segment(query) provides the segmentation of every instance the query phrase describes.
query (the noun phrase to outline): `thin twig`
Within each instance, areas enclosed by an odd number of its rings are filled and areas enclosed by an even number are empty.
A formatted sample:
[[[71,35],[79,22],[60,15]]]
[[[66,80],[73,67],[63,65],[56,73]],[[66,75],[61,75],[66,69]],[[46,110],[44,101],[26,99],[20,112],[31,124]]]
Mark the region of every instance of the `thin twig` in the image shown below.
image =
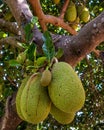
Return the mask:
[[[66,0],[62,8],[62,10],[60,14],[59,18],[63,19],[67,8],[69,4],[70,0]]]
[[[39,0],[29,0],[29,1],[33,8],[34,13],[36,14],[39,19],[40,24],[43,30],[43,31],[47,30],[47,28],[46,24],[49,23],[50,23],[56,26],[59,26],[66,30],[70,33],[74,35],[78,33],[66,23],[65,24],[64,20],[59,17],[57,17],[50,15],[45,15],[43,11],[42,12],[42,8]],[[66,8],[68,3],[67,3],[64,8],[63,10],[65,11],[65,7]],[[63,15],[65,14],[61,14],[61,17],[65,16]]]

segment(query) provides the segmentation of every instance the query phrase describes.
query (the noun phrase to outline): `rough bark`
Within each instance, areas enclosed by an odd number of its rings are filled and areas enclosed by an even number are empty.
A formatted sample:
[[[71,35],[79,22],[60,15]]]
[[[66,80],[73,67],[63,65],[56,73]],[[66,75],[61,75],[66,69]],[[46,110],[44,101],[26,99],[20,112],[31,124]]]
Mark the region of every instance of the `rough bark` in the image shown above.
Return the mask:
[[[12,94],[14,95],[8,97],[6,103],[5,109],[5,113],[1,120],[0,121],[0,130],[15,130],[16,128],[20,123],[22,121],[18,116],[16,112],[15,104],[15,100],[16,94]]]
[[[84,26],[78,34],[74,36],[63,36],[51,34],[57,51],[58,48],[63,48],[64,52],[64,54],[60,60],[67,62],[73,66],[74,66],[80,61],[88,54],[92,51],[103,41],[104,41],[104,13],[103,11],[100,15],[90,22]],[[21,34],[24,38],[24,35],[23,26],[30,21],[30,20],[33,16],[30,10],[26,0],[5,0],[5,1],[11,10],[12,13],[16,20],[19,27],[21,31]],[[15,96],[12,97],[14,98],[9,97],[9,99],[7,99],[6,107],[4,116],[0,121],[0,126],[1,130],[15,130],[17,126],[21,121],[17,115],[16,112],[15,107],[10,107],[12,106],[11,104],[13,103],[14,105],[15,101]],[[33,30],[34,34],[34,41],[38,46],[41,52],[42,40],[42,34],[38,29],[35,25]],[[13,102],[11,103],[11,98]]]

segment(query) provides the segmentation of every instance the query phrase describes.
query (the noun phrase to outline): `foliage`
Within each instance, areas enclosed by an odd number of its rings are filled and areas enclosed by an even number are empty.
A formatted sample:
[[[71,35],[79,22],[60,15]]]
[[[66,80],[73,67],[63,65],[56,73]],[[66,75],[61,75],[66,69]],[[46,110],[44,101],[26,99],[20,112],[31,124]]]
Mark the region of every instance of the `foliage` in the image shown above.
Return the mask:
[[[23,122],[18,126],[17,130],[36,130],[34,129],[40,130],[44,129],[45,130],[49,129],[52,130],[60,129],[61,130],[82,130],[86,129],[90,130],[92,129],[97,130],[104,129],[104,76],[104,64],[102,58],[95,55],[95,53],[91,53],[77,65],[75,69],[76,71],[79,75],[81,79],[86,92],[86,102],[83,108],[77,113],[76,112],[76,116],[74,120],[71,124],[67,125],[62,125],[57,122],[49,115],[47,119],[43,122],[37,125],[28,124],[27,122]],[[21,64],[16,61],[17,56],[22,52],[19,48],[15,48],[10,45],[4,44],[0,45],[0,85],[2,86],[2,90],[0,94],[0,117],[2,117],[4,113],[5,102],[6,102],[7,97],[17,90],[20,85],[21,81],[24,77],[26,75],[30,74],[35,71],[35,72],[41,68],[44,64],[44,63],[48,64],[46,58],[48,58],[48,60],[52,59],[53,56],[56,56],[56,52],[55,52],[54,48],[53,43],[51,43],[51,38],[49,33],[48,32],[44,33],[43,40],[44,41],[43,50],[44,54],[42,56],[38,55],[37,54],[37,48],[31,41],[32,35],[31,33],[32,23],[28,23],[25,27],[26,36],[28,45],[24,43],[23,49],[25,53],[26,51],[26,60]],[[95,18],[96,16],[104,10],[104,1],[100,0],[73,0],[74,4],[82,3],[88,7],[90,11],[91,19]],[[58,16],[61,8],[63,4],[64,0],[60,0],[62,1],[57,5],[54,4],[52,0],[41,0],[41,4],[44,12],[46,14],[51,14],[57,16]],[[8,7],[4,4],[2,0],[0,0],[0,18],[3,18],[8,21],[15,21]],[[59,27],[56,27],[50,24],[48,26],[48,30],[54,33],[63,34],[68,34],[65,30]],[[14,34],[12,34],[1,29],[0,30],[0,39],[10,36],[14,36]],[[103,51],[104,43],[103,43],[97,47],[97,49]],[[57,57],[61,57],[61,56],[63,52],[60,49],[57,53],[58,53]],[[80,23],[80,29],[82,28],[81,27],[86,23]],[[35,19],[37,21],[33,21],[33,23],[38,21]],[[51,44],[49,44],[50,41]]]

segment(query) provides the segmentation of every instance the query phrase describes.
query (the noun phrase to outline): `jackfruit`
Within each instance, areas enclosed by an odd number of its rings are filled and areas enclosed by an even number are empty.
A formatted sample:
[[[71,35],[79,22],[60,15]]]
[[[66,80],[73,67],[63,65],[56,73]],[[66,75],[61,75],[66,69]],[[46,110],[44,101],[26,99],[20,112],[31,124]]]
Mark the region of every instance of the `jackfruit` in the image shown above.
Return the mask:
[[[70,26],[75,30],[77,30],[80,20],[79,17],[77,17],[73,24]]]
[[[29,122],[35,124],[39,123],[45,119],[48,115],[50,111],[51,106],[51,102],[47,92],[47,88],[46,87],[42,87],[40,84],[40,80],[41,78],[40,74],[34,74],[36,75],[32,75],[27,82],[27,83],[24,89],[23,90],[21,97],[20,103],[21,109],[21,111],[27,122]]]
[[[60,0],[53,0],[54,4],[59,4],[60,2]]]
[[[71,123],[74,119],[75,115],[76,114],[72,112],[70,113],[66,113],[62,111],[57,108],[52,104],[51,107],[51,111],[50,112],[51,114],[55,119],[56,120],[60,123],[63,124],[67,124]]]
[[[44,70],[42,74],[41,81],[40,79],[41,86],[48,86],[51,81],[51,76],[52,78],[50,70]]]
[[[65,14],[65,17],[67,21],[71,22],[75,21],[76,17],[77,17],[77,13],[75,4],[71,1],[69,5]]]
[[[22,93],[24,88],[26,84],[28,79],[29,79],[29,77],[25,77],[27,78],[23,79],[21,84],[18,90],[16,97],[16,108],[18,116],[22,119],[25,120],[24,116],[22,114],[20,106],[20,102]]]
[[[85,7],[82,12],[80,16],[80,20],[86,23],[87,22],[88,22],[90,18],[90,14],[88,9]]]
[[[48,87],[48,90],[50,98],[52,102],[56,107],[62,111],[67,112],[65,113],[75,112],[81,109],[84,104],[85,100],[85,92],[81,82],[79,78],[75,72],[69,64],[64,62],[59,62],[54,64],[51,73],[52,71],[52,80]]]
[[[80,16],[84,8],[85,8],[84,5],[79,5],[78,4],[77,9],[78,16]]]

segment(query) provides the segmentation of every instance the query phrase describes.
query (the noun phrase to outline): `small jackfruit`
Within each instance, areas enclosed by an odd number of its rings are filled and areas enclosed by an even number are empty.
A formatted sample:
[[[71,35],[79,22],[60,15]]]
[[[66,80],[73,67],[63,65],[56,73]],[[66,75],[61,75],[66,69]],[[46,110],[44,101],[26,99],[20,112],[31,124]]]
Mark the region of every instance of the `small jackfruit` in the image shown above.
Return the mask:
[[[71,123],[74,119],[75,115],[76,114],[72,112],[70,113],[66,113],[62,111],[57,108],[52,104],[51,107],[51,111],[50,112],[51,114],[55,119],[56,120],[60,123],[63,124],[67,124]]]
[[[36,75],[32,75],[27,82],[27,83],[24,89],[23,90],[21,97],[20,103],[21,109],[21,111],[27,122],[29,122],[35,124],[39,123],[45,119],[48,115],[50,111],[51,106],[51,102],[47,92],[47,88],[46,87],[42,87],[40,84],[40,80],[41,78],[40,74],[34,74]]]
[[[44,70],[42,74],[42,76],[40,82],[42,86],[48,86],[51,81],[52,76],[50,70]]]
[[[71,1],[69,5],[65,14],[65,17],[67,21],[71,22],[75,21],[76,17],[77,17],[77,13],[75,4]]]
[[[48,87],[48,90],[50,98],[52,102],[56,107],[62,111],[67,112],[65,113],[75,112],[81,109],[84,104],[85,100],[85,92],[81,82],[79,78],[75,72],[69,64],[64,62],[58,62],[53,65],[52,72],[52,80]]]
[[[80,20],[79,17],[77,17],[73,24],[70,26],[75,30],[77,30]]]
[[[60,0],[53,0],[54,4],[59,4],[60,2]]]
[[[80,20],[86,23],[87,22],[88,22],[90,18],[90,14],[88,9],[85,7],[82,12],[80,16]]]

